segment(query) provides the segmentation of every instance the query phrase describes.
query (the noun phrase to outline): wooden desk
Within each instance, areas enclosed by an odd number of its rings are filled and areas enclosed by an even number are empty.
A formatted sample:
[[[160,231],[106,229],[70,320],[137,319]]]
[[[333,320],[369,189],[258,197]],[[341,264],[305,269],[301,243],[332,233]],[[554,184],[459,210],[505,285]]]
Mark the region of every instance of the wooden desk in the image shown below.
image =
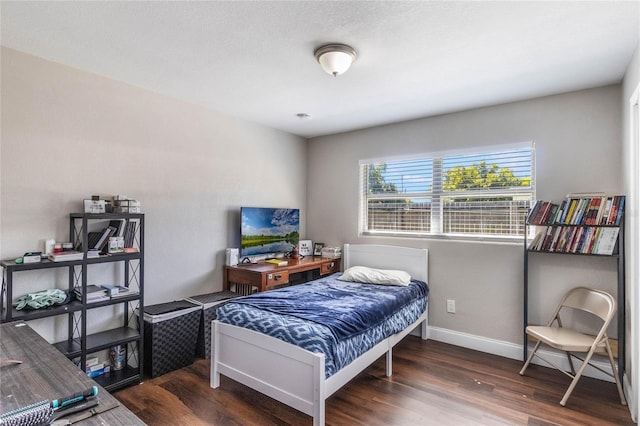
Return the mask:
[[[12,322],[0,325],[0,361],[11,360],[21,360],[21,364],[0,366],[0,412],[3,413],[45,400],[52,400],[62,398],[93,386],[98,386],[98,408],[115,407],[76,423],[80,425],[145,425],[142,421],[93,380],[88,377],[60,352],[51,345],[24,322]]]
[[[287,265],[281,266],[263,262],[252,264],[240,264],[236,266],[224,266],[224,290],[232,290],[231,286],[236,293],[244,295],[253,293],[253,287],[257,288],[258,292],[269,290],[281,285],[298,284],[339,271],[341,258],[325,258],[308,256],[298,260],[287,259]]]

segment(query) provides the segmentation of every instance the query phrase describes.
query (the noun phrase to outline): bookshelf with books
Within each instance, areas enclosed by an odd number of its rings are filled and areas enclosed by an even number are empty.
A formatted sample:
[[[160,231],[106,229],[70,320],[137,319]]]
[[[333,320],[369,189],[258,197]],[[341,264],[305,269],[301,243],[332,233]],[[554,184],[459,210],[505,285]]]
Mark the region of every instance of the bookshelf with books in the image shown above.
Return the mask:
[[[568,194],[566,198],[560,202],[540,200],[535,203],[525,221],[524,256],[524,329],[528,325],[529,285],[529,268],[530,256],[536,256],[540,254],[565,255],[567,260],[572,256],[595,256],[605,259],[611,259],[615,264],[618,309],[617,313],[618,337],[618,371],[621,378],[624,372],[625,352],[625,326],[624,237],[624,217],[625,195],[584,194]],[[523,360],[528,357],[528,344],[523,344]],[[527,342],[527,335],[523,332],[524,342]],[[537,266],[544,267],[544,263]]]
[[[2,289],[6,297],[1,299],[7,306],[0,306],[2,312],[1,323],[20,320],[26,321],[63,315],[68,317],[66,339],[53,345],[84,371],[91,354],[107,351],[114,346],[126,346],[127,358],[124,368],[106,373],[94,379],[109,391],[141,382],[143,369],[143,317],[135,315],[135,311],[143,311],[144,267],[144,215],[139,213],[71,213],[69,217],[69,239],[73,244],[74,250],[49,256],[36,263],[19,263],[14,260],[2,261],[3,273]],[[19,272],[35,270],[55,270],[68,269],[68,283],[61,288],[68,296],[66,303],[33,310],[18,310],[12,306],[15,295],[21,295]],[[87,325],[96,309],[113,305],[116,317],[113,322],[119,324],[115,328],[88,334]],[[95,264],[114,264],[113,273],[106,274],[115,278],[119,283],[89,282],[88,270]],[[108,242],[111,236],[123,236],[125,249],[116,253],[109,253]],[[51,280],[51,287],[61,287],[55,282],[59,274],[51,273],[42,277],[46,280]]]

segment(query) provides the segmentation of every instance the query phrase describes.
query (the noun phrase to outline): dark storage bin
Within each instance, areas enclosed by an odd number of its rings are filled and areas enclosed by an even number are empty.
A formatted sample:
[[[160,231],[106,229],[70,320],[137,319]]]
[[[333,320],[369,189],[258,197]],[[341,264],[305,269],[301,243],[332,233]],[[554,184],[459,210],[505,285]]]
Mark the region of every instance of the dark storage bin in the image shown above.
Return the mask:
[[[145,373],[153,378],[166,373],[188,366],[194,362],[201,307],[195,304],[183,300],[179,301],[147,306],[144,307],[144,361]]]
[[[223,305],[232,299],[240,296],[239,294],[229,291],[222,291],[194,296],[184,299],[190,302],[202,306],[195,353],[197,357],[208,359],[211,357],[211,322],[216,319],[216,310]]]

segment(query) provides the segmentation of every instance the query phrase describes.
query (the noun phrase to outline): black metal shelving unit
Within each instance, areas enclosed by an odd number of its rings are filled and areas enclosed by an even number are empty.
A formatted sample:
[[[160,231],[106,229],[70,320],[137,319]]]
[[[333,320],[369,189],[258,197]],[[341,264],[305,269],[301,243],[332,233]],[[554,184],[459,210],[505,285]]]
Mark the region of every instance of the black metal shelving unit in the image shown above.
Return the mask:
[[[86,369],[87,355],[119,345],[127,345],[127,362],[122,370],[113,370],[94,379],[109,391],[140,382],[143,374],[144,324],[143,315],[136,315],[136,311],[143,312],[144,282],[144,214],[136,213],[106,213],[102,214],[72,213],[69,217],[69,238],[75,247],[88,247],[89,235],[89,226],[93,221],[122,220],[137,223],[133,242],[138,252],[109,254],[95,258],[87,258],[86,248],[82,260],[54,262],[44,258],[41,262],[24,264],[9,260],[0,262],[3,268],[2,295],[0,302],[1,322],[26,321],[63,315],[68,315],[68,328],[67,339],[53,345],[68,358],[75,360],[82,370]],[[72,294],[77,286],[82,289],[82,300],[74,300],[67,304],[48,308],[28,311],[17,311],[12,305],[15,291],[14,274],[26,271],[63,268],[68,270],[68,286],[65,290]],[[134,290],[132,295],[91,303],[86,301],[86,292],[88,269],[92,264],[119,263],[123,265],[123,285]],[[120,326],[110,330],[106,330],[93,334],[87,334],[87,320],[93,309],[120,304],[124,307]]]
[[[528,234],[531,227],[536,227],[557,226],[548,224],[538,224],[525,222],[524,253],[524,292],[523,345],[523,361],[527,359],[528,355],[528,346],[527,335],[525,330],[528,324],[529,286],[529,256],[532,254],[536,256],[549,256],[558,255],[572,257],[590,257],[607,258],[616,262],[617,274],[617,329],[618,351],[617,361],[618,367],[618,375],[622,381],[625,370],[625,328],[626,320],[625,303],[626,295],[625,282],[624,225],[625,218],[624,211],[621,215],[620,225],[585,225],[569,224],[557,225],[565,227],[592,228],[607,228],[618,227],[619,231],[615,248],[614,253],[610,255],[602,254],[593,254],[535,250],[529,248]]]

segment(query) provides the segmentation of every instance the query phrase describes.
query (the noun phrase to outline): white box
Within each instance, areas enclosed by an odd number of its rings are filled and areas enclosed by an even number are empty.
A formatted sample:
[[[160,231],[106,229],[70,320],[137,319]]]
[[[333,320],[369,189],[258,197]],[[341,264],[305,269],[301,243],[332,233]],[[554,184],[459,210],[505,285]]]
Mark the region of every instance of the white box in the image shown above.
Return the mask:
[[[87,213],[105,213],[105,200],[84,200],[84,212]]]
[[[239,249],[237,248],[227,248],[226,251],[226,262],[225,262],[227,266],[235,266],[238,264],[239,258]]]
[[[324,247],[321,253],[321,257],[332,258],[339,258],[342,256],[341,249],[340,247]]]
[[[300,240],[299,243],[299,254],[302,256],[311,256],[313,253],[313,245],[312,240]]]
[[[26,253],[23,257],[23,263],[26,264],[33,263],[37,263],[41,262],[41,253]]]

